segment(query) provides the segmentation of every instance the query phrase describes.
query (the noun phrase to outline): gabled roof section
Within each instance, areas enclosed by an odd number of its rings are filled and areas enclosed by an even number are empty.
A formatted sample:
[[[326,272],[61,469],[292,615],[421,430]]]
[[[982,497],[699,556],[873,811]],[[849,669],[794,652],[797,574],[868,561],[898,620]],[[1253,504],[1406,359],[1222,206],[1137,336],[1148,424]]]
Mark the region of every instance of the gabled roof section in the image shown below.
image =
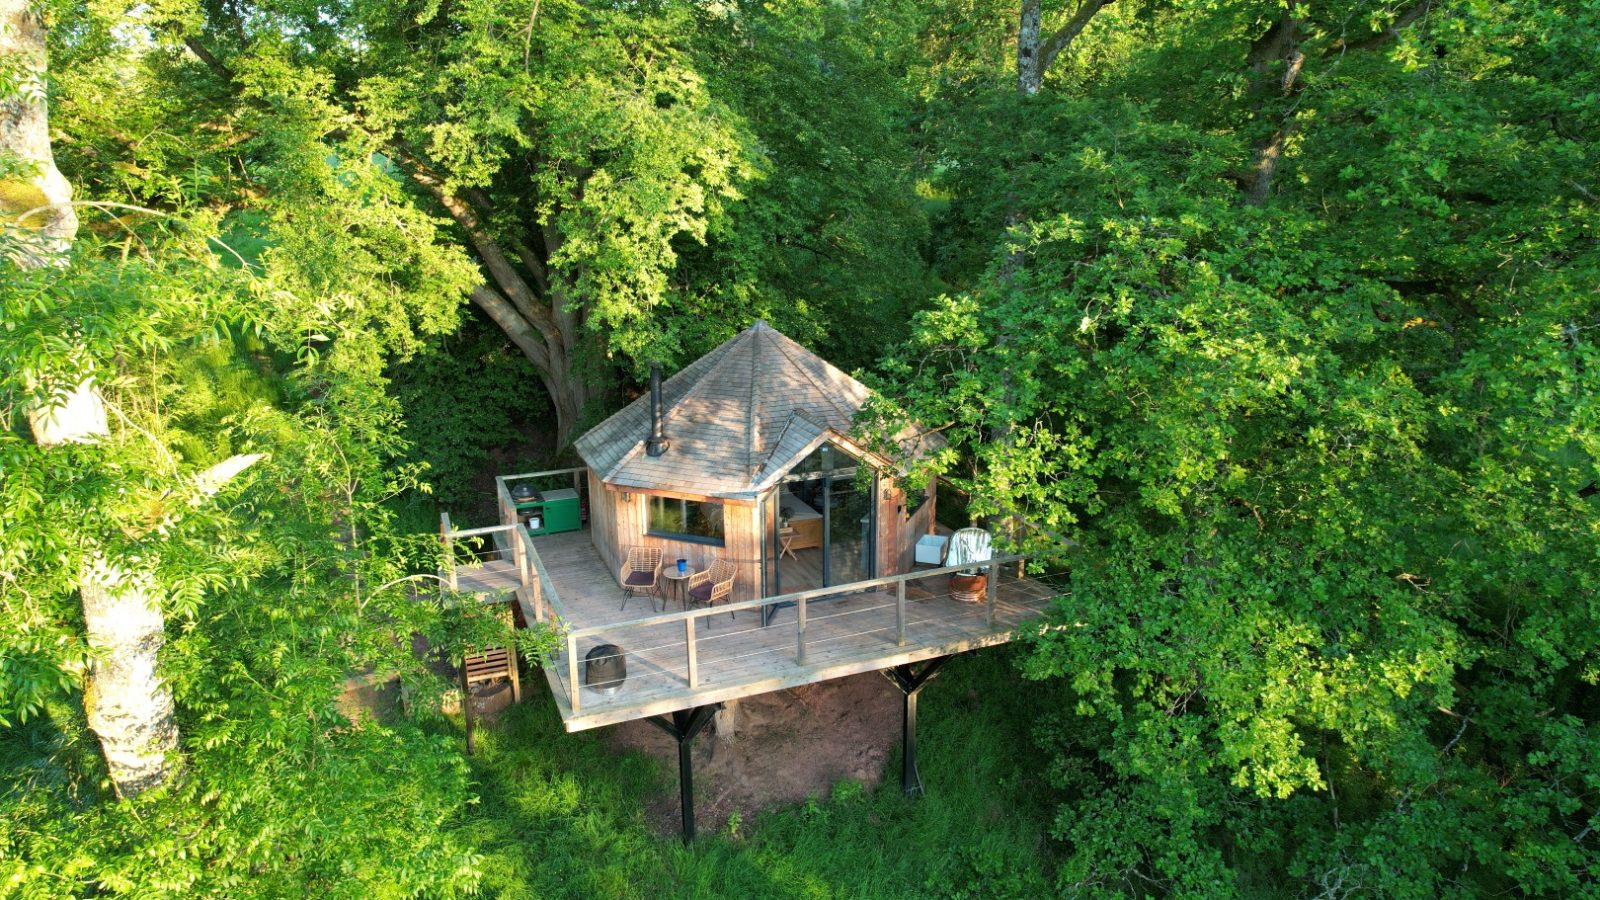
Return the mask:
[[[799,461],[825,435],[843,438],[850,430],[853,417],[870,395],[865,386],[760,320],[663,382],[664,429],[671,446],[660,458],[647,456],[643,447],[650,430],[650,400],[643,395],[577,440],[575,448],[602,481],[619,487],[663,490],[714,497],[750,498]]]

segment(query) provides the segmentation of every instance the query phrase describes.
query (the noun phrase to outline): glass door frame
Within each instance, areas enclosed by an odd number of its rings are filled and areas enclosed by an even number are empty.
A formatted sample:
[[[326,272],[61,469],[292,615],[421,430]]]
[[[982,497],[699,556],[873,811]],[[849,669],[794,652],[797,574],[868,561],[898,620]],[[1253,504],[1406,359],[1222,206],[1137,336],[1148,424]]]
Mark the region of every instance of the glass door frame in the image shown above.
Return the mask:
[[[832,567],[832,495],[834,482],[842,478],[855,481],[859,468],[867,463],[857,460],[854,465],[785,475],[767,491],[761,502],[761,528],[770,532],[770,543],[762,540],[763,590],[770,584],[771,590],[765,596],[777,596],[782,594],[780,529],[775,525],[779,511],[776,500],[786,485],[822,479],[822,532],[821,563],[822,587],[834,587]],[[876,576],[879,515],[878,503],[880,477],[876,469],[868,466],[872,474],[871,483],[864,492],[868,498],[867,527],[861,551],[866,564],[866,576],[854,580],[870,580]],[[779,609],[795,605],[792,600],[762,607],[762,625],[767,625]]]

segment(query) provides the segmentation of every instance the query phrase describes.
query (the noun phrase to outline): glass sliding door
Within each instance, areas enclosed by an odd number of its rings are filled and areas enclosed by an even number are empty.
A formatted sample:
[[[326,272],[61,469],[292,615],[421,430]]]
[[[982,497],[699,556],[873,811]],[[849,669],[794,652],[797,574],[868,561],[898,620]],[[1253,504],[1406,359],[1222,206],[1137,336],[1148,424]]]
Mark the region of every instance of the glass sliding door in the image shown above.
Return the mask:
[[[770,566],[769,589],[775,594],[832,586],[874,577],[874,542],[876,531],[875,476],[865,487],[857,484],[858,460],[839,448],[825,444],[796,465],[779,485],[775,506],[774,538],[768,550]]]
[[[872,483],[863,490],[853,472],[846,478],[832,478],[829,487],[827,536],[825,557],[827,562],[826,582],[829,586],[872,578],[873,498]]]

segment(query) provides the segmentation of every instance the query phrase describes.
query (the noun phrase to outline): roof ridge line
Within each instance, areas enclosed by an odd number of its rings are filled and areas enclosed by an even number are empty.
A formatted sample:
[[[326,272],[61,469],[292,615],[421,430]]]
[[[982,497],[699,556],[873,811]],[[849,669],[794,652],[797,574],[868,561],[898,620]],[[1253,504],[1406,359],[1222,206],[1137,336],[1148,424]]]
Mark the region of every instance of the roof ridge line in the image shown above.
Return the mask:
[[[746,419],[746,460],[747,478],[753,482],[758,471],[758,461],[761,457],[757,450],[760,434],[759,416],[757,414],[757,397],[759,382],[760,345],[753,345],[750,356],[749,403],[745,411]],[[748,332],[754,341],[768,329],[752,325]],[[758,325],[765,325],[764,321],[758,320]]]
[[[778,342],[779,351],[801,370],[804,375],[818,391],[821,397],[844,419],[853,421],[853,415],[849,414],[837,403],[827,385],[821,383],[805,364],[800,360],[796,359],[785,345],[785,341],[792,344],[806,354],[821,361],[816,355],[785,336],[779,335],[785,339]]]
[[[704,362],[711,353],[722,351],[714,360],[701,371],[681,396],[677,398],[670,408],[663,409],[662,422],[663,429],[673,419],[675,414],[710,380],[708,376],[714,373],[726,363],[740,337],[745,333],[741,333],[683,368],[672,377],[686,372],[698,363]]]

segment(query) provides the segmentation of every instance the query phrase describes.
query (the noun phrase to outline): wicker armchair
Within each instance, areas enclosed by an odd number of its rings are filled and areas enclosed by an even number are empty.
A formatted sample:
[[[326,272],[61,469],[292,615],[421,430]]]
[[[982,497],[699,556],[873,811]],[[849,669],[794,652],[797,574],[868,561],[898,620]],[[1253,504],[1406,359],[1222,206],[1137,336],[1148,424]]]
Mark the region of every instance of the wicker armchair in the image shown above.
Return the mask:
[[[628,601],[637,593],[644,593],[653,596],[660,596],[659,579],[663,554],[660,548],[634,546],[629,549],[627,558],[620,570],[619,581],[623,589],[624,597],[621,609],[625,610]]]
[[[707,569],[691,576],[688,582],[687,595],[695,605],[703,604],[710,608],[719,602],[726,602],[731,595],[738,567],[733,563],[719,558],[713,560]],[[730,610],[730,618],[734,618],[734,614]],[[711,620],[707,618],[708,629]]]

